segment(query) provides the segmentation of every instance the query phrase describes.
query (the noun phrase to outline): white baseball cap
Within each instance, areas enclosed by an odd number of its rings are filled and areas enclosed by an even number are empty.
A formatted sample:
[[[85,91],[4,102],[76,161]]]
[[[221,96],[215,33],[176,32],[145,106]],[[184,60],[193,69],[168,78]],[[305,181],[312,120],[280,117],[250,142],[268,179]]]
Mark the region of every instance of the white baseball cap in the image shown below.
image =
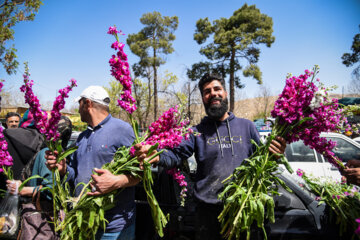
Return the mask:
[[[86,98],[89,99],[93,101],[101,104],[107,106],[109,105],[110,100],[109,96],[107,92],[103,87],[99,86],[90,86],[84,90],[83,91],[80,96],[75,99],[75,102],[80,102],[78,101],[82,98]]]

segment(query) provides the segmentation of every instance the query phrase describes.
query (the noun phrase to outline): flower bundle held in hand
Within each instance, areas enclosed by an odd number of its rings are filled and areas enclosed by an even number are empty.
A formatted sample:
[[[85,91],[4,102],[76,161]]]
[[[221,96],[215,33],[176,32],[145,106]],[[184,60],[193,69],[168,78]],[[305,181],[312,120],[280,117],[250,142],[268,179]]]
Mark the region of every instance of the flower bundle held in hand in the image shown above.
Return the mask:
[[[61,239],[93,239],[98,231],[99,227],[105,228],[106,220],[103,213],[116,205],[115,196],[121,189],[102,195],[96,197],[85,194],[90,191],[88,182],[77,200],[72,201],[72,209],[66,215],[64,220],[61,224]],[[133,147],[122,147],[115,153],[113,161],[104,165],[102,168],[108,170],[114,175],[125,174],[129,174],[142,179],[144,187],[150,207],[155,227],[159,236],[163,237],[163,228],[167,223],[167,218],[162,211],[153,193],[152,188],[153,182],[151,169],[149,162],[144,162],[144,169],[140,170],[137,158],[133,156]],[[175,147],[181,142],[182,135],[186,136],[190,133],[186,129],[186,124],[188,121],[181,120],[181,115],[177,108],[172,108],[164,113],[160,117],[153,125],[159,126],[155,131],[150,127],[145,135],[136,139],[134,144],[137,143],[147,144],[152,143],[155,150],[160,145],[165,148],[170,146]],[[163,151],[159,151],[151,157],[154,158]],[[160,127],[159,123],[163,124],[164,127]],[[133,131],[139,131],[136,127]],[[179,131],[171,131],[176,128]],[[143,176],[139,175],[143,171]],[[168,139],[174,139],[170,142]]]
[[[167,112],[163,113],[158,120],[150,125],[148,131],[145,135],[146,140],[142,144],[157,146],[158,149],[171,149],[175,147],[179,146],[183,138],[186,140],[190,137],[188,136],[193,133],[192,129],[188,127],[189,121],[183,118],[182,112],[177,106],[174,108],[170,108]],[[167,171],[179,185],[182,189],[180,193],[181,206],[185,206],[185,201],[187,189],[187,183],[185,180],[185,176],[181,174],[180,169],[174,168]],[[149,165],[146,167],[150,167]]]
[[[327,132],[339,129],[345,120],[341,115],[341,111],[338,107],[337,100],[328,100],[327,89],[325,89],[317,79],[320,86],[320,90],[316,85],[314,81],[315,76],[318,71],[317,65],[312,72],[306,70],[304,74],[297,77],[288,77],[283,91],[276,102],[272,114],[275,119],[271,134],[267,137],[265,145],[256,146],[256,150],[250,158],[244,160],[243,164],[234,170],[233,174],[229,178],[225,180],[224,191],[218,196],[224,203],[224,208],[218,218],[221,223],[222,227],[221,233],[229,239],[240,237],[241,232],[246,232],[247,239],[250,239],[250,226],[256,221],[258,227],[262,229],[266,239],[266,233],[264,227],[264,219],[267,218],[271,224],[275,221],[274,214],[274,203],[273,196],[278,194],[276,184],[280,185],[289,191],[291,190],[275,175],[279,164],[283,164],[291,173],[292,170],[284,156],[276,160],[274,155],[269,152],[269,146],[271,142],[276,136],[280,136],[286,139],[288,143],[301,139],[308,145],[324,155],[334,165],[338,167],[343,167],[341,161],[335,157],[331,151],[335,144],[319,136],[321,132]]]
[[[357,186],[351,185],[344,183],[335,182],[330,180],[324,180],[320,178],[308,177],[304,171],[300,169],[297,170],[297,175],[302,178],[305,182],[305,187],[308,191],[312,192],[317,195],[316,200],[321,204],[325,203],[331,209],[330,213],[337,215],[335,216],[331,215],[331,217],[336,217],[335,222],[336,225],[339,225],[340,231],[340,235],[346,233],[351,232],[355,234],[358,226],[357,219],[360,215],[360,195],[359,190],[360,190]]]
[[[6,175],[7,179],[12,180],[13,178],[11,167],[13,164],[13,159],[11,155],[9,154],[8,149],[8,145],[4,137],[3,130],[2,126],[1,128],[0,126],[0,147],[1,145],[0,152],[0,173],[2,173]],[[0,82],[0,93],[2,90],[3,84],[4,83]]]
[[[61,116],[60,111],[65,107],[65,98],[67,98],[69,93],[76,84],[76,80],[72,79],[70,81],[70,85],[64,88],[59,90],[59,94],[54,101],[50,119],[49,120],[46,111],[42,110],[38,98],[33,92],[32,87],[34,83],[29,79],[30,75],[27,63],[25,63],[24,85],[21,86],[20,90],[25,93],[25,102],[30,106],[29,110],[34,117],[35,125],[39,132],[44,135],[46,144],[51,152],[58,151],[57,163],[64,159],[69,155],[76,151],[77,147],[70,148],[65,151],[62,147],[57,130]],[[53,202],[54,226],[56,232],[58,229],[58,222],[57,213],[64,209],[65,213],[67,208],[66,196],[66,191],[61,187],[59,171],[52,169],[52,188],[48,190],[52,193]]]
[[[270,113],[276,120],[274,127],[276,128],[277,132],[286,139],[288,143],[294,142],[299,140],[303,140],[304,144],[324,155],[329,162],[339,169],[344,167],[340,159],[337,158],[332,151],[336,144],[335,142],[320,137],[321,132],[338,132],[344,125],[347,130],[350,126],[347,124],[347,120],[343,113],[343,109],[339,108],[338,100],[329,98],[328,92],[335,88],[325,88],[318,78],[316,81],[320,86],[317,87],[314,80],[319,68],[315,66],[313,72],[306,70],[304,74],[297,77],[289,77],[286,81],[286,86],[275,103],[274,110]],[[311,77],[311,81],[307,80]]]
[[[160,116],[159,120],[152,124],[143,136],[139,138],[139,134],[138,124],[131,115],[136,109],[135,101],[131,94],[131,88],[132,84],[126,55],[123,51],[124,44],[119,43],[117,33],[122,33],[114,27],[110,27],[108,33],[115,36],[116,42],[112,44],[112,48],[117,49],[117,54],[112,56],[109,62],[111,69],[111,75],[115,77],[123,86],[121,97],[118,101],[118,105],[127,112],[136,137],[134,144],[140,143],[154,145],[149,154],[154,150],[160,147],[176,147],[181,141],[183,136],[187,137],[191,130],[186,129],[188,122],[181,119],[182,115],[177,107],[171,109]],[[61,239],[94,239],[96,233],[100,227],[105,228],[107,220],[104,217],[104,212],[116,205],[115,196],[121,189],[102,195],[96,197],[87,195],[90,183],[87,183],[77,200],[72,201],[72,210],[69,211],[61,225],[62,232]],[[153,182],[151,168],[149,162],[145,162],[141,170],[137,159],[133,154],[134,150],[133,147],[122,147],[115,153],[113,161],[104,165],[102,168],[108,170],[114,175],[127,174],[142,179],[148,202],[150,206],[154,225],[159,236],[163,237],[163,230],[168,220],[162,211],[153,193],[152,188]],[[152,158],[158,156],[162,151],[152,155]]]

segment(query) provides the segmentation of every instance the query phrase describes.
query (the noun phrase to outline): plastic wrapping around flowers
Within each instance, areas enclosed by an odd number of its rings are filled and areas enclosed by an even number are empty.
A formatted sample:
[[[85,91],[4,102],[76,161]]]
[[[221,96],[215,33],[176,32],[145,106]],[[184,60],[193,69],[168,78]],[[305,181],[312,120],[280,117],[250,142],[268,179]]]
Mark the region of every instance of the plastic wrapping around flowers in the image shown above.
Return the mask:
[[[119,42],[118,35],[119,31],[114,27],[110,27],[108,33],[115,36],[116,40],[111,46],[117,53],[110,58],[109,63],[111,67],[111,75],[123,85],[121,96],[117,104],[127,112],[134,131],[135,137],[134,145],[139,143],[152,145],[148,155],[152,154],[150,160],[160,154],[163,150],[158,151],[156,154],[151,153],[154,149],[172,148],[180,144],[181,140],[188,137],[192,131],[188,127],[189,121],[185,120],[178,107],[171,108],[160,116],[158,120],[152,124],[144,135],[140,137],[137,123],[131,115],[136,109],[135,99],[132,96],[132,84],[127,57],[123,50],[124,44]],[[105,210],[112,208],[116,204],[115,200],[115,196],[121,189],[116,190],[107,194],[98,196],[90,196],[86,194],[90,189],[90,182],[84,185],[82,192],[78,198],[71,201],[72,209],[66,215],[60,227],[62,239],[94,239],[96,233],[101,226],[104,230],[107,222],[104,216]],[[153,180],[152,178],[151,165],[145,161],[141,170],[137,158],[133,156],[134,149],[132,146],[119,148],[115,154],[113,160],[109,163],[105,164],[102,168],[108,170],[114,175],[127,174],[142,179],[143,185],[151,211],[155,229],[161,238],[163,235],[163,229],[166,225],[169,217],[164,215],[156,199],[152,190]],[[174,170],[172,175],[180,183],[183,189],[182,193],[182,197],[186,197],[186,183],[177,170]]]
[[[290,191],[283,181],[276,176],[276,170],[281,163],[292,173],[293,171],[289,165],[285,156],[275,156],[269,152],[269,146],[271,142],[276,136],[280,136],[286,139],[289,144],[300,139],[307,145],[321,153],[328,159],[328,161],[338,168],[344,168],[343,163],[331,151],[335,145],[335,143],[319,136],[321,132],[338,131],[346,122],[346,118],[343,117],[342,112],[336,99],[330,99],[327,92],[333,88],[325,88],[315,76],[318,72],[318,68],[316,65],[312,71],[305,70],[305,73],[297,77],[293,76],[289,76],[286,80],[285,87],[275,103],[274,110],[270,113],[275,119],[275,123],[273,123],[271,134],[268,136],[265,144],[260,146],[256,146],[256,150],[250,158],[244,160],[243,164],[234,170],[233,174],[223,182],[225,187],[219,197],[224,203],[224,209],[218,217],[222,227],[220,232],[228,239],[239,238],[241,233],[245,233],[247,239],[250,239],[251,226],[256,220],[256,226],[262,229],[266,239],[266,233],[264,227],[264,221],[266,217],[270,223],[274,223],[274,204],[273,195],[279,195],[276,184],[281,186]]]
[[[1,202],[0,211],[0,237],[15,237],[18,229],[19,221],[18,206],[19,202],[18,195],[16,194],[11,194],[7,192],[4,198]]]

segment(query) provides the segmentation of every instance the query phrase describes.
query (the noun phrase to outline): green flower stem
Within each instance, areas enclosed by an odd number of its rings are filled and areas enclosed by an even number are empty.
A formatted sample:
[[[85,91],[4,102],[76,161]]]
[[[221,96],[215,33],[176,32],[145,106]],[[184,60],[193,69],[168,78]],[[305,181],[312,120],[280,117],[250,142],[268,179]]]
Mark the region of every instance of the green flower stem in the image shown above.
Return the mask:
[[[52,192],[53,208],[53,221],[55,231],[57,228],[57,220],[56,205],[56,201],[55,197],[56,199],[55,186],[55,180],[56,182],[55,175],[55,169],[52,169],[52,189],[51,193]]]

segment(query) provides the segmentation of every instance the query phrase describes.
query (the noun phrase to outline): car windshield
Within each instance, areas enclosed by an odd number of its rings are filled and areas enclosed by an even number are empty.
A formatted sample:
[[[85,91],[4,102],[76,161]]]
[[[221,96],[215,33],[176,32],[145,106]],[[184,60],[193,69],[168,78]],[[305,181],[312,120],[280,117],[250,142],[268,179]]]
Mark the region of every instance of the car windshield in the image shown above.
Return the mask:
[[[304,145],[303,141],[299,140],[301,141],[299,141],[292,143],[288,146],[287,147],[285,153],[287,158],[289,162],[316,162],[316,160],[314,150],[310,149],[309,147]]]
[[[358,147],[343,139],[334,137],[327,137],[328,140],[331,140],[337,143],[337,144],[333,150],[333,151],[335,155],[336,156],[344,162],[346,162],[349,160],[356,159],[360,159],[360,152]]]

